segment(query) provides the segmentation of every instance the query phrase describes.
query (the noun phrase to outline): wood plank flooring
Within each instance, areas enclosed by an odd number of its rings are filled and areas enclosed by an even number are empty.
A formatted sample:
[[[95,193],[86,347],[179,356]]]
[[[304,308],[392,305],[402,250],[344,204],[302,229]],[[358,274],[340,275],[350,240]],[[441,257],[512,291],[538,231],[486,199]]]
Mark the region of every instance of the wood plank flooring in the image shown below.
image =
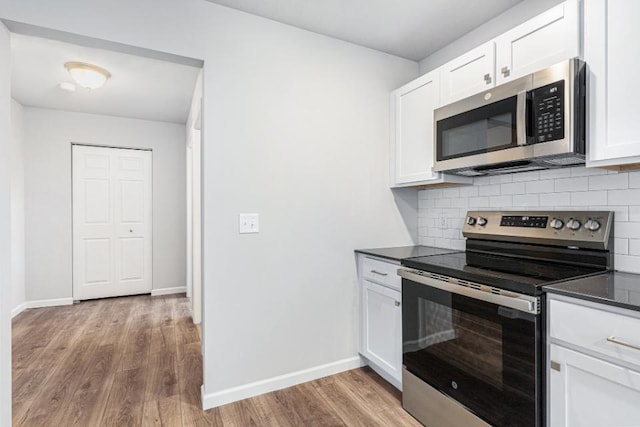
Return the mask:
[[[201,410],[200,389],[202,382],[202,365],[199,331],[190,318],[188,301],[182,294],[155,297],[138,296],[89,301],[69,306],[27,310],[13,320],[13,426],[20,426],[165,426],[169,427],[192,426],[417,426],[421,425],[401,409],[400,393],[368,368],[358,369],[220,407],[206,412]]]

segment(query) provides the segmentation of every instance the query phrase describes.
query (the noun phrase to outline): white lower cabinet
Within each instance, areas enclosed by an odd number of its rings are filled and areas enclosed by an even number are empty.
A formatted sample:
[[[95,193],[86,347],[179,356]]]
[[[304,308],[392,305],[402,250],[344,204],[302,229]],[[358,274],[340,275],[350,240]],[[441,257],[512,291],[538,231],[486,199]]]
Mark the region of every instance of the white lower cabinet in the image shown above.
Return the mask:
[[[401,389],[402,347],[402,324],[401,293],[399,288],[390,287],[385,280],[385,276],[380,275],[381,283],[375,283],[362,274],[361,267],[360,284],[360,353],[369,365],[384,378],[396,387]],[[362,257],[366,262],[367,268],[380,272],[392,270],[394,275],[399,265],[366,257]],[[361,266],[365,263],[361,262]]]
[[[550,370],[550,427],[592,427],[615,426],[640,426],[640,372],[595,358],[579,352],[568,349],[552,343],[550,354],[552,362],[557,363],[556,368]]]
[[[547,360],[548,372],[548,426],[555,427],[640,426],[640,312],[549,294],[549,350]]]

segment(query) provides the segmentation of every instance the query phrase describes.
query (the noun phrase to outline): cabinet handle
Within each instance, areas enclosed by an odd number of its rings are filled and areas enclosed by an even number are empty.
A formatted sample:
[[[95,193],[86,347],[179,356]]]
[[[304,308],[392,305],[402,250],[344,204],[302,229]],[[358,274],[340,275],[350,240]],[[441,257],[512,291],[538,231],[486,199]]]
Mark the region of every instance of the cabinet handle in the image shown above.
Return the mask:
[[[486,84],[490,84],[491,82],[491,75],[488,73],[484,75],[484,79],[486,83]]]
[[[550,363],[550,368],[556,371],[561,371],[561,364],[555,361],[551,360]]]
[[[503,66],[501,69],[501,73],[506,76],[510,73],[510,70],[508,66]]]
[[[395,302],[395,306],[398,307],[399,307],[401,303],[399,303],[401,302],[396,300]]]
[[[377,275],[384,276],[388,276],[388,274],[386,273],[379,272],[375,270],[371,270],[370,272]]]
[[[622,341],[618,339],[614,336],[609,336],[606,340],[611,343],[627,347],[636,350],[640,351],[640,346],[639,346]]]

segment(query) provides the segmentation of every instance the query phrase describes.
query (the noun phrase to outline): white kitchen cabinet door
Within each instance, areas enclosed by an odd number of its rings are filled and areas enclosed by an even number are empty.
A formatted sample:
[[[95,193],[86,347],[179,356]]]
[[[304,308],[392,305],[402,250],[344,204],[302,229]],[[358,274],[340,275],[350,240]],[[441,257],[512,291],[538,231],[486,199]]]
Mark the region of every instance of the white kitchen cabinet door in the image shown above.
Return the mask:
[[[640,2],[636,0],[587,0],[584,5],[584,58],[590,70],[588,78],[588,135],[587,166],[613,166],[640,162],[640,135],[637,128],[637,121],[640,116],[640,81],[637,76],[637,71],[640,67],[640,27],[637,20],[640,15]]]
[[[550,358],[556,369],[550,369],[549,422],[549,427],[591,427],[614,426],[640,426],[640,373],[557,345],[553,344],[550,347]]]
[[[433,140],[434,124],[433,113],[439,104],[439,82],[437,73],[428,73],[396,90],[391,94],[392,112],[391,122],[395,125],[391,136],[392,156],[395,161],[391,168],[395,174],[391,177],[395,186],[436,179],[438,174],[432,171],[434,156]]]
[[[73,298],[79,300],[148,293],[152,290],[152,234],[151,151],[73,145]]]
[[[486,90],[495,86],[495,43],[491,41],[480,46],[460,56],[441,67],[441,105],[446,105],[453,102]]]
[[[378,285],[367,280],[362,281],[362,343],[361,351],[363,355],[401,384],[402,348],[402,330],[401,293],[386,287]]]
[[[580,4],[578,0],[570,0],[554,7],[496,38],[496,84],[500,84],[539,70],[571,58],[580,56]]]
[[[426,74],[394,91],[391,95],[390,169],[390,175],[391,187],[420,186],[424,185],[448,183],[471,183],[467,178],[442,174],[432,170],[434,163],[434,111],[440,104],[440,93],[439,71],[434,71]]]

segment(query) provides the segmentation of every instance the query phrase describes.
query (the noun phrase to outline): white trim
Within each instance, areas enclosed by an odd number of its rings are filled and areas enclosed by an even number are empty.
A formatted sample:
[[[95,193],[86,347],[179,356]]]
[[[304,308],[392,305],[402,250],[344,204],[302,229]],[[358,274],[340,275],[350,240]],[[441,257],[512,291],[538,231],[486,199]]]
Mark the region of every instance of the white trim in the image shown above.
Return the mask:
[[[27,309],[27,303],[25,302],[23,302],[16,307],[12,309],[11,313],[11,317],[12,319],[21,313],[26,309]]]
[[[204,394],[204,387],[202,393],[203,410],[207,410],[230,403],[274,391],[339,373],[345,371],[365,366],[360,356],[356,356],[331,363],[259,381],[209,394]]]
[[[39,308],[57,306],[72,305],[74,300],[71,298],[60,298],[56,299],[39,300],[29,301],[25,301],[25,308],[29,309],[34,308]]]
[[[186,286],[181,287],[166,288],[158,289],[152,289],[151,294],[151,296],[156,296],[173,294],[186,293]]]

